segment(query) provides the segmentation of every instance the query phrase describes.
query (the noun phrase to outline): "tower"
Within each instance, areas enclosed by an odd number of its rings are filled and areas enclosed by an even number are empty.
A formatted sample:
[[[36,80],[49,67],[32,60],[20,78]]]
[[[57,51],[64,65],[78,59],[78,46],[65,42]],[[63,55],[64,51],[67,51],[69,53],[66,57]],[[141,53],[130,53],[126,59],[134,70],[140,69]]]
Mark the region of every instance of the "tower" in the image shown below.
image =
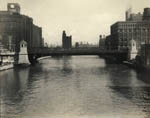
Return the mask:
[[[130,7],[126,12],[125,16],[126,14],[126,21],[129,21],[131,17],[132,11],[132,7]]]
[[[21,64],[26,65],[30,64],[28,57],[27,44],[27,42],[23,40],[20,42],[20,48],[19,57],[18,64],[19,64],[23,65]]]
[[[137,46],[136,41],[132,39],[129,43],[129,47],[128,58],[130,60],[132,60],[136,58],[138,51],[137,50]]]
[[[148,21],[150,21],[150,8],[144,8],[143,19],[143,20]]]
[[[65,48],[66,38],[66,33],[67,32],[63,31],[62,38],[62,47]]]
[[[8,12],[15,13],[21,14],[20,13],[20,5],[17,3],[9,3],[8,2],[7,7]]]
[[[67,36],[65,31],[63,31],[62,38],[62,48],[65,49],[71,49],[72,45],[72,36]]]

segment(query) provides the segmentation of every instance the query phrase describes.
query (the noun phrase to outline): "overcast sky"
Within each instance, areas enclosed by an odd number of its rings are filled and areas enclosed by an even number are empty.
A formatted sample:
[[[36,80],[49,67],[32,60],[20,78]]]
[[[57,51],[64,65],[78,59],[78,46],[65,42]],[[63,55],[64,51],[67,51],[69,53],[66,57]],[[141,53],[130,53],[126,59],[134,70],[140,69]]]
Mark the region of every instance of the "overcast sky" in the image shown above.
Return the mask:
[[[99,39],[99,35],[102,34],[108,35],[110,32],[110,25],[116,22],[117,21],[123,21],[125,18],[125,10],[131,6],[132,6],[132,10],[134,13],[143,12],[144,7],[150,7],[150,0],[0,0],[0,9],[6,10],[7,3],[10,2],[16,2],[20,4],[21,8],[21,14],[24,14],[29,16],[33,18],[34,22],[34,24],[41,26],[43,29],[43,36],[46,42],[54,44],[61,44],[62,31],[65,29],[68,35],[72,35],[73,41],[73,42],[80,41],[88,42],[93,43],[97,43]]]

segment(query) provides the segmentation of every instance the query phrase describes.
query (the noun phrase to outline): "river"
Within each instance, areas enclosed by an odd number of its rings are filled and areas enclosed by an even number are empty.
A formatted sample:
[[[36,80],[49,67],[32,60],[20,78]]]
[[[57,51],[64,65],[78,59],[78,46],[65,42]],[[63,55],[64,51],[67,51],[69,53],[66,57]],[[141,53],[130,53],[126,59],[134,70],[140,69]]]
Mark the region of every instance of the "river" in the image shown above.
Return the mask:
[[[97,56],[71,56],[69,57],[51,58],[51,57],[40,61],[40,62],[33,66],[26,68],[16,68],[0,72],[0,112],[1,118],[150,118],[150,74],[145,72],[138,72],[123,65],[119,64],[106,64],[105,60],[102,59]]]

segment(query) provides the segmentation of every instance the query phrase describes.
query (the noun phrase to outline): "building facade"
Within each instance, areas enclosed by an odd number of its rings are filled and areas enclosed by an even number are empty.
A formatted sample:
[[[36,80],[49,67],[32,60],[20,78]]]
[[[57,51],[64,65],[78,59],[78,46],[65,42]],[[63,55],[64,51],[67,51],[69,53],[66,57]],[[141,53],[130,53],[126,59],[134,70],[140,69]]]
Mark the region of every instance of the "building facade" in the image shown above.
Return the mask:
[[[138,14],[132,13],[132,9],[130,7],[126,12],[125,16],[126,14],[126,21],[142,21],[143,17],[143,15],[139,12]]]
[[[114,49],[120,50],[121,49],[128,49],[128,45],[130,40],[132,40],[132,39],[136,41],[137,45],[137,49],[140,50],[142,44],[150,44],[150,8],[146,8],[145,7],[144,12],[142,16],[142,20],[133,19],[131,20],[124,21],[118,22],[112,25],[111,28],[111,39],[109,39],[110,41],[108,45],[111,45],[111,48]]]
[[[111,50],[112,46],[112,43],[115,41],[111,41],[114,39],[111,39],[111,35],[107,35],[109,36],[106,36],[105,43],[105,49],[107,50]]]
[[[63,31],[62,38],[62,45],[63,49],[71,49],[72,47],[72,36],[67,36],[65,31]]]
[[[43,41],[44,39],[42,37],[42,28],[37,26],[33,24],[33,33],[32,37],[33,35],[32,40],[32,44],[31,42],[32,46],[32,47],[36,48],[40,47],[44,47],[44,42]]]
[[[99,48],[101,49],[105,49],[105,44],[106,38],[104,34],[104,36],[100,35],[99,38]]]
[[[33,19],[30,17],[20,14],[20,8],[19,4],[15,3],[8,3],[7,7],[7,11],[0,11],[0,41],[4,46],[7,49],[12,50],[16,52],[19,52],[19,44],[21,40],[25,40],[28,44],[28,48],[36,47],[40,47],[43,45],[40,43],[36,43],[42,41],[42,29],[38,27],[33,24]]]

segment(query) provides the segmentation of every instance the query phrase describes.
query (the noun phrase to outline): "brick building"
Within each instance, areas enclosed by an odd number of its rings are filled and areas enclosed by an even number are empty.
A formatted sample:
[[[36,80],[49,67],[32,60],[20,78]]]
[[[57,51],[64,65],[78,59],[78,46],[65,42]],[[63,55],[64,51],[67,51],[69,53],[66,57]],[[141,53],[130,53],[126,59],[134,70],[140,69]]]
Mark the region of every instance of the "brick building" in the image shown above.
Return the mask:
[[[111,26],[111,36],[110,34],[111,39],[109,39],[109,45],[111,45],[111,48],[114,49],[118,49],[118,50],[122,49],[126,49],[128,48],[128,44],[131,39],[134,39],[136,41],[138,50],[140,49],[141,45],[142,44],[147,43],[145,44],[150,44],[150,8],[146,8],[145,7],[144,12],[142,16],[142,20],[141,20],[134,18],[129,20],[128,18],[127,21],[121,21],[117,22]],[[126,14],[127,16],[127,13]]]
[[[125,16],[126,14],[126,21],[142,21],[143,17],[143,15],[139,12],[138,14],[132,13],[132,9],[130,7],[126,12]]]
[[[28,48],[36,47],[40,47],[44,45],[41,43],[36,43],[42,41],[42,29],[37,26],[36,27],[33,23],[33,19],[30,17],[20,14],[20,8],[19,4],[15,3],[8,3],[7,7],[7,11],[0,11],[0,41],[4,46],[6,48],[12,48],[9,50],[13,50],[17,52],[19,51],[19,44],[21,40],[25,40],[28,44]]]

